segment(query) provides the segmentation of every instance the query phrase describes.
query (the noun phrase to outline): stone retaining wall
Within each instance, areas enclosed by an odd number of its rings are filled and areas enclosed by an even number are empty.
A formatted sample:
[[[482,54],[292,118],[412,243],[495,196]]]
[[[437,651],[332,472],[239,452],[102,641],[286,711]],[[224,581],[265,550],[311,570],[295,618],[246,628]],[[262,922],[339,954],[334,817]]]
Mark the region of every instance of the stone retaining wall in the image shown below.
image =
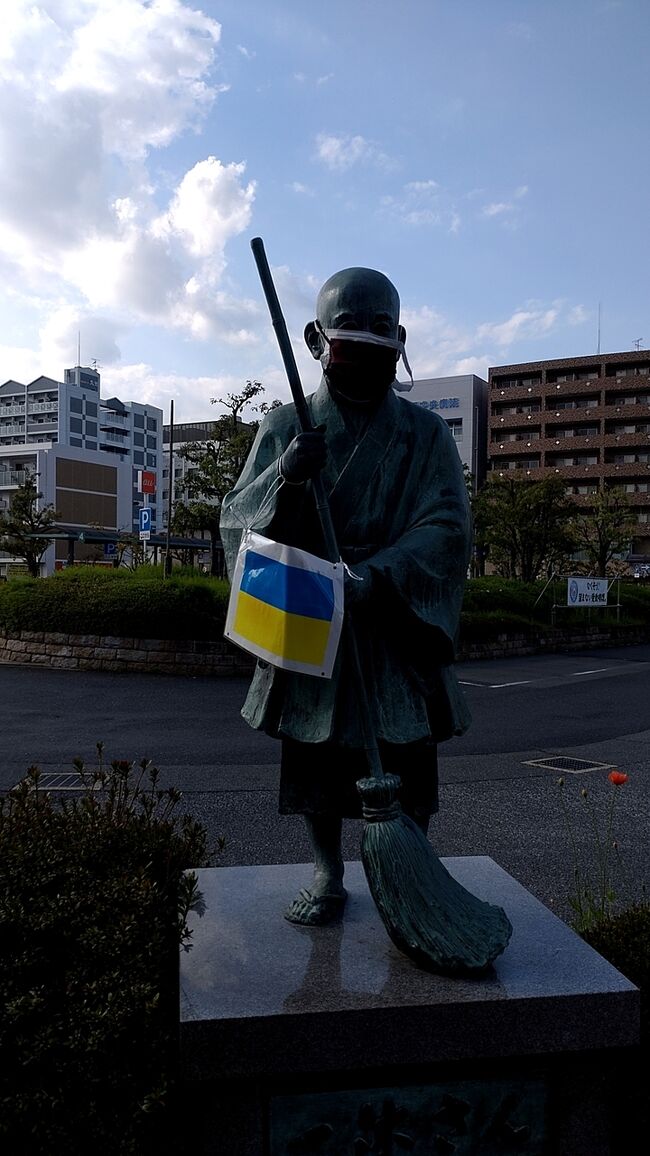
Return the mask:
[[[482,660],[526,656],[543,653],[552,653],[595,648],[641,644],[650,641],[650,627],[616,627],[604,629],[595,625],[580,629],[570,628],[549,630],[544,636],[529,634],[505,634],[497,636],[496,640],[463,644],[458,655],[459,661]]]
[[[9,637],[0,634],[0,663],[15,663],[66,669],[119,671],[192,675],[221,676],[252,673],[253,659],[225,641],[195,641],[129,638],[98,635],[83,635],[21,631]]]
[[[119,671],[213,676],[248,675],[253,672],[253,659],[226,641],[198,641],[141,639],[96,635],[30,632],[22,631],[10,636],[0,634],[0,663],[15,663],[66,669]],[[650,639],[650,628],[623,627],[606,630],[594,626],[576,630],[554,630],[542,637],[531,634],[499,635],[496,640],[464,644],[459,654],[461,661],[525,656],[533,654],[644,643]]]

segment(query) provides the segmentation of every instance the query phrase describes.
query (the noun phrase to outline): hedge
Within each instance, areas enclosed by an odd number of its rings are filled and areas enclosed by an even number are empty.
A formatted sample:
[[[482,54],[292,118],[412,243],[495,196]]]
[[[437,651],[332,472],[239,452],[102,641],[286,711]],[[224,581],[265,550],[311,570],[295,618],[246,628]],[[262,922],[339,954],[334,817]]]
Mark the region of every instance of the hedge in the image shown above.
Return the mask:
[[[0,584],[0,629],[9,634],[16,631],[91,634],[144,638],[221,640],[229,593],[227,581],[180,574],[163,581],[161,568],[144,566],[135,571],[82,567],[66,570],[46,579],[19,578]],[[495,577],[468,580],[460,625],[463,642],[487,640],[499,634],[539,632],[549,628],[554,589],[543,582],[527,583]],[[621,584],[621,625],[650,625],[650,585]],[[588,617],[585,611],[557,609],[557,624],[583,624]],[[606,612],[598,609],[591,612],[590,623],[608,626],[616,621],[611,605]],[[560,601],[558,584],[555,590]]]
[[[9,634],[14,631],[34,631],[175,639],[218,639],[222,636],[228,597],[228,584],[223,581],[201,577],[172,577],[163,581],[160,568],[142,567],[134,572],[93,567],[80,567],[63,571],[47,579],[19,578],[0,584],[0,626]]]

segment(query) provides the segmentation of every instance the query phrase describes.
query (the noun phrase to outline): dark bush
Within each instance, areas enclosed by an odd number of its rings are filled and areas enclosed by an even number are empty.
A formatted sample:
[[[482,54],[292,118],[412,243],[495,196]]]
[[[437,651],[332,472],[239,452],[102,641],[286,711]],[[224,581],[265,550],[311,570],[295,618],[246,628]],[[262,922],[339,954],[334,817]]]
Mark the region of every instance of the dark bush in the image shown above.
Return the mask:
[[[0,585],[0,627],[8,633],[21,630],[150,638],[218,639],[222,637],[228,598],[228,584],[223,581],[201,577],[174,577],[163,581],[161,570],[144,566],[133,572],[92,567],[65,570],[47,579],[18,579]]]
[[[650,1046],[650,902],[635,903],[608,919],[600,921],[587,931],[581,933],[583,938],[598,952],[641,990],[641,1026],[642,1044]]]
[[[179,944],[187,944],[186,914],[198,901],[195,876],[185,870],[207,864],[205,829],[186,815],[177,816],[179,791],[158,789],[158,772],[145,761],[134,771],[132,764],[115,762],[109,771],[83,772],[86,789],[76,801],[61,801],[39,787],[39,770],[31,768],[26,779],[0,803],[0,1150],[18,1156],[147,1154],[167,1150],[163,1139],[172,1132]]]

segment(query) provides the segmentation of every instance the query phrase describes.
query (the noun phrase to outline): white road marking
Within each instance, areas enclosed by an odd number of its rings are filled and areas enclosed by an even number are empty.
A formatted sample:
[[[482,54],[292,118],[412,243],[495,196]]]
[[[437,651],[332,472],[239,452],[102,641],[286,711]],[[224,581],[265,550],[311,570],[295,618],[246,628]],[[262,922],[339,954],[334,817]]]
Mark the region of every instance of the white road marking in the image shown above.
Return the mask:
[[[474,686],[481,687],[486,685],[485,683],[479,682],[467,681],[459,680],[460,685]]]
[[[535,680],[520,680],[518,681],[508,682],[501,684],[489,684],[489,688],[492,689],[501,688],[509,686],[520,685],[528,684]]]
[[[595,668],[597,669],[588,670],[580,672],[573,672],[573,677],[584,675],[602,672],[606,671],[614,668]]]

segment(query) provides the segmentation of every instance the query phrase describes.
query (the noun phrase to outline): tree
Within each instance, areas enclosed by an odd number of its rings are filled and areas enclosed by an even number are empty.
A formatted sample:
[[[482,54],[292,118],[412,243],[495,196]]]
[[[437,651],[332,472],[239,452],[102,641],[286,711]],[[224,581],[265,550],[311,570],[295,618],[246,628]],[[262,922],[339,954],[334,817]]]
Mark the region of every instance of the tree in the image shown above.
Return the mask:
[[[475,539],[478,550],[489,555],[489,560],[501,576],[534,581],[542,571],[550,572],[553,567],[574,548],[570,519],[573,506],[566,494],[565,483],[562,479],[552,477],[535,483],[517,479],[498,479],[489,481],[475,497],[472,504],[475,526]]]
[[[608,565],[617,555],[628,551],[635,527],[635,519],[625,492],[619,487],[598,489],[590,501],[589,508],[576,512],[572,519],[572,527],[576,548],[585,553],[590,570],[601,576],[606,576]]]
[[[10,508],[6,513],[0,514],[0,547],[8,553],[25,560],[31,577],[39,577],[41,560],[51,541],[51,537],[45,536],[55,525],[60,516],[51,504],[38,508],[37,504],[44,495],[38,491],[35,475],[27,473],[25,480],[14,492]]]
[[[258,381],[247,381],[240,394],[229,394],[224,398],[212,398],[211,403],[223,405],[228,412],[218,419],[215,430],[209,439],[201,442],[189,442],[179,449],[178,456],[191,465],[183,481],[188,500],[175,503],[171,527],[178,534],[193,534],[204,530],[209,533],[211,544],[211,575],[220,575],[221,563],[219,527],[220,507],[224,496],[233,486],[241,472],[259,427],[259,420],[244,422],[241,416],[248,406],[255,413],[263,414],[283,404],[278,400],[251,405],[252,400],[264,392],[264,386]]]

